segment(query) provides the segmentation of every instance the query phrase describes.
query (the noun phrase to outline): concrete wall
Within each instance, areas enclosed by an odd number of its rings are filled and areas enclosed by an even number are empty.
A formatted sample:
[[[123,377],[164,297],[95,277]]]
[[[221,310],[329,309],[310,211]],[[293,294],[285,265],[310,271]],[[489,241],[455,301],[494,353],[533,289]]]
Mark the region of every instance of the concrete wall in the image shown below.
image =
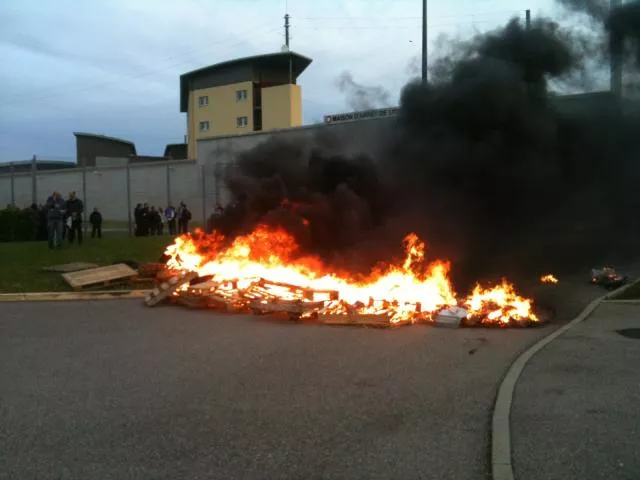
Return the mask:
[[[124,167],[129,163],[129,157],[110,157],[96,156],[95,161],[95,168],[102,168],[113,167],[117,166]]]
[[[100,209],[105,220],[127,221],[136,204],[147,202],[151,205],[166,208],[170,200],[176,207],[180,201],[184,201],[192,212],[194,221],[201,222],[214,211],[216,199],[220,194],[216,189],[215,177],[213,168],[199,165],[194,161],[181,161],[129,165],[129,198],[127,194],[127,167],[94,167],[42,172],[36,174],[36,203],[41,204],[57,189],[66,198],[70,191],[75,191],[83,201],[88,214],[95,206]],[[29,206],[32,202],[32,176],[27,173],[13,174],[15,205],[21,208]],[[0,209],[11,203],[11,175],[0,175]]]
[[[323,124],[313,126],[207,139],[198,142],[198,161],[185,160],[136,164],[125,166],[100,166],[50,171],[38,171],[36,177],[36,203],[41,204],[56,189],[66,198],[70,191],[75,191],[84,202],[88,214],[95,206],[100,209],[105,220],[127,221],[131,212],[137,203],[147,202],[151,205],[166,207],[169,201],[175,206],[183,200],[192,211],[194,221],[201,222],[212,213],[217,203],[228,203],[230,195],[224,184],[224,172],[226,168],[233,168],[238,154],[245,152],[272,138],[301,142],[308,148],[319,145],[329,150],[354,155],[365,152],[374,157],[378,152],[377,141],[388,128],[389,118],[327,125]],[[17,207],[27,207],[33,202],[31,172],[13,174],[14,198]],[[11,174],[0,174],[0,208],[11,202]],[[127,168],[129,172],[130,200],[127,195]]]
[[[71,170],[60,171],[54,173],[39,173],[36,177],[36,187],[38,203],[43,202],[55,191],[60,192],[63,198],[67,199],[70,192],[74,190],[81,199],[83,195],[83,173],[84,169],[69,169]]]
[[[275,138],[287,141],[302,142],[310,148],[316,145],[348,155],[356,155],[360,153],[366,153],[375,158],[379,150],[379,140],[388,133],[390,124],[396,119],[390,118],[380,118],[367,120],[330,124],[320,124],[296,128],[257,132],[244,135],[214,137],[198,140],[197,162],[202,165],[229,164],[234,162],[238,154],[248,151],[266,141]]]
[[[12,194],[11,192],[12,188],[12,182],[10,176],[2,176],[0,179],[0,209],[2,209],[9,205],[13,203]]]

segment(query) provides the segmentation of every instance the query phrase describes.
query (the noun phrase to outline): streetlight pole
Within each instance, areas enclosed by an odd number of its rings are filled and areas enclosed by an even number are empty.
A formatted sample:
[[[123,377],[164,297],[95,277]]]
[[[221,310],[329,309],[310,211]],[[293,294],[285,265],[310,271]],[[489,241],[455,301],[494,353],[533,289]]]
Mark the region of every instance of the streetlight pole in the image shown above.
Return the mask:
[[[427,39],[427,0],[423,0],[422,3],[422,82],[427,84],[428,76],[427,66],[428,64]]]

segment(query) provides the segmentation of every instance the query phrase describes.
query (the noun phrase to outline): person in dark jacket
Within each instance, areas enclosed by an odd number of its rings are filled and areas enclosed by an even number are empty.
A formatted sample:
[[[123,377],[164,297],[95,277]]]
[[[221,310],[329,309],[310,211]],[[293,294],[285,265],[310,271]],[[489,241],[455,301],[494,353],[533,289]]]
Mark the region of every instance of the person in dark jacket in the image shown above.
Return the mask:
[[[94,207],[93,211],[90,216],[89,220],[92,226],[91,238],[95,238],[97,233],[98,238],[101,239],[102,237],[102,216],[97,207]]]
[[[157,235],[163,235],[164,231],[164,225],[166,221],[166,219],[164,216],[164,209],[160,206],[158,206],[157,209],[158,218],[158,222]]]
[[[66,204],[66,208],[68,216],[71,222],[68,234],[69,242],[71,245],[74,241],[77,233],[78,243],[81,246],[83,238],[82,223],[82,216],[84,209],[83,201],[76,197],[76,192],[70,192],[69,199]]]
[[[142,236],[149,236],[152,226],[152,222],[151,213],[149,206],[147,202],[144,202],[142,209]]]
[[[184,202],[181,202],[178,212],[178,234],[184,234],[188,233],[188,224],[192,216],[190,211]]]
[[[138,203],[135,208],[134,210],[135,232],[135,236],[137,237],[142,236],[142,204]]]
[[[50,249],[61,246],[62,238],[62,230],[65,207],[65,202],[60,193],[56,191],[47,200],[45,208],[47,213],[48,244]]]

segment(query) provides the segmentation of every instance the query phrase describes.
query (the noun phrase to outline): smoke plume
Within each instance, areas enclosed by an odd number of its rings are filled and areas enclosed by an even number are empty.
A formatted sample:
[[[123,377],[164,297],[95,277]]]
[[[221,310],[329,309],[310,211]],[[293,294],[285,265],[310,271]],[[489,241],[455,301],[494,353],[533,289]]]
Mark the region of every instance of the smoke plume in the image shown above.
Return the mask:
[[[560,5],[571,11],[576,12],[583,13],[601,22],[605,20],[609,12],[609,6],[610,0],[557,0]]]
[[[347,106],[355,111],[359,111],[389,106],[389,101],[390,93],[380,86],[368,86],[356,82],[350,72],[343,72],[335,82],[340,92],[346,95]]]
[[[601,253],[621,248],[638,230],[639,195],[632,195],[639,178],[636,120],[624,114],[620,104],[609,93],[559,98],[549,91],[550,82],[563,80],[583,71],[589,59],[581,38],[544,19],[536,20],[529,29],[514,19],[503,28],[458,44],[452,61],[444,65],[436,83],[411,82],[402,90],[399,115],[396,120],[362,122],[361,129],[374,124],[385,126],[385,136],[363,131],[352,135],[370,143],[369,154],[348,154],[335,143],[316,141],[285,142],[273,139],[240,156],[227,181],[236,201],[215,226],[231,236],[251,229],[260,222],[283,226],[293,233],[306,251],[319,254],[328,264],[362,270],[399,252],[390,247],[412,230],[427,240],[430,254],[453,260],[454,277],[460,284],[499,273],[518,278],[519,274],[531,277],[538,270],[588,269]],[[634,35],[634,23],[627,19],[622,27],[612,14],[607,24],[611,31]]]

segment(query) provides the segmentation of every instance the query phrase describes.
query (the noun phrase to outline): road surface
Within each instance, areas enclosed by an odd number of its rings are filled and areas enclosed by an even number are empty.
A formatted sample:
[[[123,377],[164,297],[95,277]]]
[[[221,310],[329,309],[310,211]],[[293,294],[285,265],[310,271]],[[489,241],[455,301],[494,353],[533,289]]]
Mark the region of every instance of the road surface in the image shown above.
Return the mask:
[[[0,303],[0,386],[3,391],[0,414],[0,478],[33,479],[301,479],[486,479],[489,473],[489,425],[496,389],[512,360],[529,345],[555,327],[524,330],[455,330],[416,326],[386,330],[294,324],[265,317],[234,316],[170,307],[146,308],[140,300],[137,301]],[[565,286],[557,320],[563,323],[603,291],[581,282],[574,287]]]

